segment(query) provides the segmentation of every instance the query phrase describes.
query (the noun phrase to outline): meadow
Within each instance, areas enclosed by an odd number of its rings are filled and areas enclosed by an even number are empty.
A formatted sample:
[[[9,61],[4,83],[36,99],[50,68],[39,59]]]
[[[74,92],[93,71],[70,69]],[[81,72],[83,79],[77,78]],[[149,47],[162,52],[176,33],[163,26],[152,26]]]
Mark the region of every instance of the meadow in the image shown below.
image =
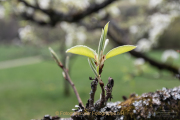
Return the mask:
[[[71,88],[71,96],[67,97],[63,95],[63,82],[62,71],[51,58],[47,47],[39,48],[27,46],[26,47],[6,46],[0,45],[0,62],[2,61],[25,57],[38,55],[42,55],[43,61],[39,63],[4,69],[0,69],[0,120],[20,120],[41,119],[44,115],[49,114],[55,116],[57,111],[72,112],[73,107],[78,104],[76,97]],[[131,93],[136,93],[139,95],[146,92],[152,92],[163,87],[171,88],[179,85],[180,81],[166,71],[161,71],[161,72],[147,64],[145,66],[144,74],[135,76],[134,74],[137,70],[133,63],[134,58],[127,53],[108,59],[105,63],[102,75],[102,79],[106,85],[108,77],[113,77],[115,84],[113,90],[113,97],[112,102],[118,101],[122,101],[122,96],[124,95],[128,97]],[[89,97],[90,87],[90,82],[89,77],[94,77],[94,75],[90,68],[86,57],[78,56],[72,60],[70,68],[71,70],[71,77],[81,97],[84,105]],[[146,54],[160,61],[161,57],[162,51],[158,50]],[[98,89],[95,95],[95,100],[98,100],[100,95],[100,88],[98,85]],[[173,64],[180,65],[179,59]],[[58,115],[64,117],[71,117],[68,115]]]

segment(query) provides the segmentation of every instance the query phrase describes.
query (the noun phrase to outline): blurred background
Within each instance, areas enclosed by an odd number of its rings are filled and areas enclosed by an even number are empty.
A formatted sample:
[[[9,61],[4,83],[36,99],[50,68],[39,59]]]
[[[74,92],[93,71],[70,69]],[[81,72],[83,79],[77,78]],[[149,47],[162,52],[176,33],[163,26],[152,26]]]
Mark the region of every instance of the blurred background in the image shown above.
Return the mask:
[[[87,0],[12,0],[0,0],[0,107],[0,120],[7,120],[18,119],[22,120],[35,119],[41,119],[45,114],[56,115],[56,111],[72,112],[73,107],[78,104],[76,97],[72,89],[63,78],[62,71],[56,64],[48,51],[48,47],[52,47],[59,56],[63,64],[67,64],[66,56],[69,56],[69,64],[67,65],[71,77],[81,97],[84,104],[89,100],[90,82],[89,77],[95,77],[90,68],[86,57],[75,55],[65,54],[66,49],[78,44],[86,45],[97,50],[98,44],[103,26],[110,20],[108,35],[109,43],[107,47],[107,51],[117,46],[129,44],[138,46],[133,52],[122,54],[107,60],[103,70],[102,79],[106,85],[109,76],[115,80],[115,85],[113,89],[113,97],[112,102],[119,101],[123,101],[122,96],[128,96],[132,93],[141,94],[145,92],[152,92],[163,87],[171,88],[179,85],[178,73],[179,73],[180,62],[179,53],[177,51],[180,47],[180,0]],[[95,96],[95,100],[99,100],[100,90],[99,86]],[[71,117],[68,115],[58,115],[62,117]]]

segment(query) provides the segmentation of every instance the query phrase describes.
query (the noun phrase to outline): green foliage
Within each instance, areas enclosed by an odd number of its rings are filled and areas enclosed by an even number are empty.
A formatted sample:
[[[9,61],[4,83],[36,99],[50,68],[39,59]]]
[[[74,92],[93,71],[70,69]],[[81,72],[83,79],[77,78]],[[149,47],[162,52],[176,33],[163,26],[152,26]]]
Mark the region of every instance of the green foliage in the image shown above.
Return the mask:
[[[136,46],[128,45],[123,45],[125,46],[120,46],[113,49],[109,51],[106,55],[106,59],[110,58],[111,57],[124,53],[132,50],[136,48]]]
[[[68,52],[76,54],[83,55],[89,57],[90,57],[89,60],[88,58],[89,64],[96,77],[100,78],[99,73],[99,69],[103,69],[102,68],[104,64],[104,61],[109,58],[123,53],[127,52],[136,48],[136,46],[128,45],[121,46],[113,49],[110,51],[105,55],[103,54],[105,49],[107,45],[109,40],[107,39],[106,41],[106,36],[107,36],[109,21],[105,26],[103,30],[102,31],[101,37],[99,43],[98,49],[98,53],[97,53],[93,50],[90,48],[86,46],[80,45],[75,46],[67,50],[66,52]],[[94,60],[90,59],[91,58],[95,59]]]
[[[98,57],[102,56],[101,55],[101,52],[103,55],[104,50],[105,42],[107,34],[109,22],[105,25],[104,30],[102,30],[102,32],[99,44],[98,49]],[[101,58],[99,58],[99,59],[100,59]]]
[[[99,71],[99,65],[96,69],[96,66],[93,59],[92,58],[88,58],[88,61],[90,66],[96,77],[98,77],[100,75],[96,72]]]
[[[88,47],[83,45],[79,45],[75,46],[67,50],[66,52],[68,52],[76,54],[83,55],[88,57],[95,58],[95,51]]]

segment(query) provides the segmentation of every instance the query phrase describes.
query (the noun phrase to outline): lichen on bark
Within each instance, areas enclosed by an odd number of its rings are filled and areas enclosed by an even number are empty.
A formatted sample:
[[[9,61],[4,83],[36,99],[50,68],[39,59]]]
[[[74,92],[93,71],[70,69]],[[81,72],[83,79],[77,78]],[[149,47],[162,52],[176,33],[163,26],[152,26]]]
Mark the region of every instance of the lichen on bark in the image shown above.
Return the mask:
[[[133,95],[125,101],[112,103],[113,102],[107,103],[107,105],[100,110],[86,111],[82,112],[81,116],[79,111],[77,111],[71,116],[73,120],[79,120],[94,119],[107,120],[105,119],[112,120],[131,120],[137,119],[141,120],[148,119],[148,120],[153,119],[151,120],[158,119],[158,120],[165,119],[169,120],[172,119],[180,119],[180,85],[179,87],[175,87],[171,89],[163,88],[154,92],[145,93],[140,96],[136,95]],[[89,112],[89,114],[83,114],[86,113]]]

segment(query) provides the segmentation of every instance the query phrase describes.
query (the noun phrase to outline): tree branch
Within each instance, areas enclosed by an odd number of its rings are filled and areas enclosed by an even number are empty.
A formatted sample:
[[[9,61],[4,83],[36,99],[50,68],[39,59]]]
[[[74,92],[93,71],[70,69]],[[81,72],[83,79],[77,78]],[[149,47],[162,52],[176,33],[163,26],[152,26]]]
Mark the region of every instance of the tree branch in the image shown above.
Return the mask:
[[[103,3],[99,4],[95,4],[95,3],[90,5],[90,6],[85,9],[85,10],[74,13],[63,14],[65,13],[54,11],[56,10],[48,9],[48,10],[40,8],[39,6],[34,6],[30,4],[24,0],[20,0],[18,1],[23,3],[28,7],[30,7],[34,9],[34,10],[38,10],[44,13],[49,16],[50,20],[51,20],[50,24],[51,26],[55,26],[58,22],[62,21],[71,22],[76,22],[84,18],[89,15],[98,11],[103,8],[104,8],[110,4],[116,1],[117,0],[105,0]],[[28,19],[26,20],[30,20],[32,19]],[[43,24],[41,25],[45,25],[47,24]]]
[[[64,71],[65,76],[64,77],[69,83],[73,89],[74,92],[78,100],[79,104],[79,106],[82,106],[84,108],[83,102],[82,101],[76,88],[69,75],[68,71],[69,70],[65,68],[63,64],[62,64],[54,51],[50,48],[49,49],[51,54],[54,59],[59,67]]]
[[[70,117],[74,120],[80,120],[85,119],[90,116],[94,119],[107,120],[113,120],[117,119],[128,120],[132,120],[137,119],[144,120],[148,119],[149,120],[156,120],[154,119],[163,120],[176,120],[180,118],[180,85],[179,87],[175,87],[171,89],[164,88],[155,92],[144,93],[140,96],[135,95],[131,95],[131,97],[125,101],[122,102],[108,103],[103,109],[99,110],[95,110],[95,112],[87,111],[90,112],[90,115],[85,114],[81,114],[80,115],[81,111],[77,111]],[[90,118],[87,120],[91,120]]]
[[[46,22],[41,20],[37,20],[33,18],[35,17],[32,15],[30,15],[24,12],[24,13],[21,14],[21,18],[22,17],[26,20],[28,20],[42,26],[49,26],[50,24],[50,22]]]
[[[161,63],[152,59],[144,54],[136,51],[134,50],[133,50],[129,52],[131,55],[137,58],[142,58],[147,62],[153,66],[160,70],[167,70],[175,74],[179,74],[179,72],[177,68],[163,63]],[[122,37],[120,36],[123,36],[123,34],[121,30],[118,26],[119,25],[115,24],[112,20],[111,23],[110,29],[108,33],[109,37],[111,37],[111,38],[117,45],[117,46],[121,45],[125,45],[127,44],[118,39]],[[114,32],[114,30],[117,34],[115,36]]]
[[[78,93],[76,88],[70,77],[68,73],[68,71],[63,65],[62,67],[59,65],[63,70],[65,74],[66,77],[65,78],[70,84],[73,89],[76,96],[78,100],[79,104],[80,105],[84,107],[83,103],[79,95],[79,93]]]

